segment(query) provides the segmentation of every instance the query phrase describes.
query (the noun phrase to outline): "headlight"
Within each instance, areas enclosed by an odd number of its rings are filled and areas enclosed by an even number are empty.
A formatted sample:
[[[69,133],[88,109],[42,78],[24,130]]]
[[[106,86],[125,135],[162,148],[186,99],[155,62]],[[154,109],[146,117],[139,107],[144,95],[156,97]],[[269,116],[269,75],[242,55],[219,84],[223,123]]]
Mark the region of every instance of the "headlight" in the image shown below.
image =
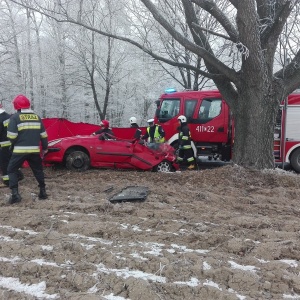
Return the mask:
[[[55,145],[61,142],[63,140],[61,139],[58,139],[54,140],[48,143],[48,148],[50,145],[50,147]]]

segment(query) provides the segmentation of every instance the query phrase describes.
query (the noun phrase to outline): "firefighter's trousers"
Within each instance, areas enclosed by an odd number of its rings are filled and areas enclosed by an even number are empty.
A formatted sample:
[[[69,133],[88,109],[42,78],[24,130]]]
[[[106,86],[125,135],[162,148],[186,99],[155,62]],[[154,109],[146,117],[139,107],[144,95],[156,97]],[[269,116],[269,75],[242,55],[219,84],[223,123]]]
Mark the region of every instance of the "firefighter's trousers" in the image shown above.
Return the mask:
[[[179,148],[179,153],[177,154],[179,154],[177,159],[179,163],[184,162],[184,158],[188,163],[189,164],[194,164],[195,160],[194,157],[194,153],[192,148],[185,149],[181,148],[180,150]]]
[[[17,188],[18,186],[18,169],[22,166],[25,161],[27,161],[39,185],[39,187],[45,187],[44,173],[43,170],[42,160],[39,153],[19,154],[15,154],[13,153],[9,162],[8,168],[7,173],[8,171],[9,181],[9,186],[12,190],[12,188]]]
[[[11,156],[11,152],[9,148],[10,147],[2,147],[0,150],[0,157],[1,155],[0,161],[0,165],[2,173],[2,179],[4,183],[8,184],[8,179],[9,181],[7,170],[9,162]]]

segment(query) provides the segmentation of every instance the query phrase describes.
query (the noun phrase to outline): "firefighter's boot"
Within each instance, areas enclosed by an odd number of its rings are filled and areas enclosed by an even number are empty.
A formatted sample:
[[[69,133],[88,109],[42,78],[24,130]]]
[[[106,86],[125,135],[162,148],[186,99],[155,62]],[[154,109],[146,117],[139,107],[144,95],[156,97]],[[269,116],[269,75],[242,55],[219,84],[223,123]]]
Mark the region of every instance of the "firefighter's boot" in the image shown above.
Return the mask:
[[[18,191],[18,188],[12,188],[12,192],[8,202],[10,204],[12,204],[20,202],[22,198],[21,197]]]
[[[40,191],[38,196],[40,200],[44,200],[48,198],[48,195],[47,195],[45,187],[40,187]]]
[[[195,164],[190,164],[192,165],[189,165],[187,169],[190,170],[195,170],[196,168]]]

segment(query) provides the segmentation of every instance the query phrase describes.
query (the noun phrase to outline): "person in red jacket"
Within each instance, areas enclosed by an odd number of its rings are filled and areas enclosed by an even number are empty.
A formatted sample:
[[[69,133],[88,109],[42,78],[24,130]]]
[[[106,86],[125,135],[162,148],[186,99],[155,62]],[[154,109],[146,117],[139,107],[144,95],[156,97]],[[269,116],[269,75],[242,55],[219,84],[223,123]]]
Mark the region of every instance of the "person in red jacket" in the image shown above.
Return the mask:
[[[9,201],[10,204],[16,203],[21,201],[21,197],[18,190],[18,169],[22,166],[25,161],[27,161],[38,183],[40,190],[38,196],[40,200],[47,199],[48,195],[46,194],[44,174],[41,155],[40,154],[40,143],[42,146],[42,156],[47,152],[48,144],[48,137],[40,117],[30,109],[31,104],[28,98],[23,95],[19,95],[14,98],[13,103],[14,108],[17,112],[11,116],[7,130],[7,138],[11,141],[12,155],[8,165],[9,186],[12,192]]]

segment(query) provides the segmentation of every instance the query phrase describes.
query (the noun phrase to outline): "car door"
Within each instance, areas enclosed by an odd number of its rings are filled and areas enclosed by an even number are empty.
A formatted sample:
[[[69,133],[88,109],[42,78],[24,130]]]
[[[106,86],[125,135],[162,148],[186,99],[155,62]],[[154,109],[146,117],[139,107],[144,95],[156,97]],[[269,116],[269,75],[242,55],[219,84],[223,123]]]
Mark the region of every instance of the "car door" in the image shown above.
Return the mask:
[[[131,158],[132,154],[132,149],[133,149],[131,141],[117,140],[98,140],[95,147],[96,151],[95,152],[95,166],[102,167],[111,167],[122,168],[122,164],[126,168],[127,168]]]
[[[228,108],[224,100],[219,97],[207,98],[199,99],[199,103],[198,103],[193,117],[189,124],[190,129],[193,140],[199,142],[226,142],[228,138],[229,115]]]

